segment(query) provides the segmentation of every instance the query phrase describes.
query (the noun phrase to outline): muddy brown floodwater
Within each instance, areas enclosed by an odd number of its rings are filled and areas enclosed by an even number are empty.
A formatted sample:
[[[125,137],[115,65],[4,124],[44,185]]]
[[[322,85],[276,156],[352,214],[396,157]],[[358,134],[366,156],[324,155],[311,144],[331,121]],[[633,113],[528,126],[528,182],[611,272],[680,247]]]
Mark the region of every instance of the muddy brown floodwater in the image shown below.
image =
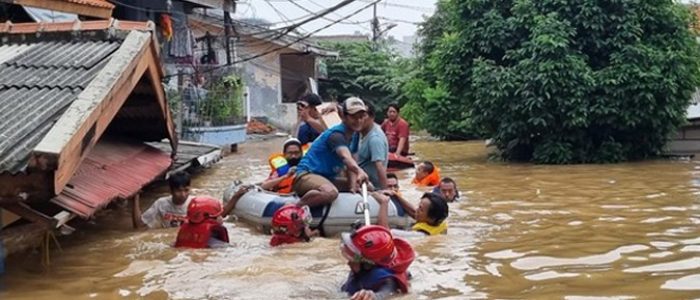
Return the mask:
[[[437,162],[443,175],[455,178],[462,193],[461,201],[451,204],[449,235],[410,240],[419,255],[411,268],[413,275],[411,294],[400,298],[505,299],[681,299],[700,298],[700,163],[695,161],[675,161],[663,160],[611,165],[542,166],[488,162],[482,142],[452,142],[418,141],[413,146],[419,158]],[[344,298],[338,290],[348,270],[338,250],[338,240],[319,238],[310,243],[272,249],[267,246],[268,237],[237,221],[227,222],[234,247],[222,250],[178,250],[171,248],[177,230],[131,231],[127,207],[107,210],[72,236],[62,239],[63,252],[53,251],[50,271],[39,271],[37,255],[10,260],[0,299],[309,299]],[[240,150],[194,178],[193,193],[220,195],[233,180],[258,181],[267,175],[267,154],[278,149],[282,139],[240,145]],[[423,192],[408,185],[414,170],[399,172],[402,186],[408,197],[416,198]],[[164,188],[145,193],[144,202],[168,193]]]

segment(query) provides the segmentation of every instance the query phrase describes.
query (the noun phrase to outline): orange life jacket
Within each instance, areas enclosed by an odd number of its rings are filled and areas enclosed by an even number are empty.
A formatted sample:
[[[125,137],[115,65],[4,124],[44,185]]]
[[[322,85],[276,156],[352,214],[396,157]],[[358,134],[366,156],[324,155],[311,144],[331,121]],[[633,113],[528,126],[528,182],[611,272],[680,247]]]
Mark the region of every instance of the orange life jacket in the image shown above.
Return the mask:
[[[188,222],[182,224],[178,232],[175,247],[194,248],[207,248],[209,239],[212,237],[228,243],[229,241],[227,229],[216,221],[211,219],[209,219],[201,223],[195,224]]]
[[[273,175],[280,176],[284,176],[289,170],[290,166],[289,166],[285,157],[282,153],[276,153],[269,156],[268,161],[270,168],[271,168],[270,177],[273,177]],[[275,188],[275,191],[279,193],[291,193],[294,177],[289,177],[280,182]],[[302,146],[303,156],[307,153],[311,143],[308,143]]]
[[[419,180],[416,178],[413,179],[412,184],[415,184],[422,187],[425,186],[435,186],[439,184],[440,182],[440,175],[439,168],[435,167],[434,168],[433,172],[428,175],[425,177]]]
[[[275,188],[275,192],[279,193],[286,194],[292,193],[292,188],[295,176],[289,176],[282,180]]]

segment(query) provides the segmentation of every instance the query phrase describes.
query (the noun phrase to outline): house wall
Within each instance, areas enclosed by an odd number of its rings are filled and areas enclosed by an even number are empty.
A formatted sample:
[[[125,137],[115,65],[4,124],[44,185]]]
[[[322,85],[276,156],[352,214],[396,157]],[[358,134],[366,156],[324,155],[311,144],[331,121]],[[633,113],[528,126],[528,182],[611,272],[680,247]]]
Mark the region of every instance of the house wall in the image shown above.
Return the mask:
[[[285,53],[283,49],[243,63],[243,77],[244,83],[249,89],[250,111],[251,117],[264,117],[277,128],[289,131],[295,126],[297,120],[295,103],[282,103],[282,80],[280,54]],[[239,59],[269,51],[279,46],[257,40],[244,41],[237,47]]]
[[[249,91],[250,109],[250,117],[265,117],[271,124],[280,129],[289,131],[296,125],[297,119],[295,102],[300,90],[305,89],[300,85],[305,84],[309,77],[316,78],[316,60],[314,55],[284,55],[288,54],[299,54],[299,52],[288,48],[279,49],[269,54],[244,62],[236,63],[247,58],[277,49],[281,46],[263,40],[247,36],[238,36],[232,44],[232,59],[236,66],[240,68],[242,78]],[[197,23],[195,27],[191,25],[195,38],[203,37],[208,29],[211,34],[220,36],[223,30],[204,24]],[[226,54],[222,40],[218,40],[212,45],[216,52],[218,64],[226,64]],[[197,61],[207,51],[201,42],[199,48],[195,49],[195,57]],[[289,102],[283,102],[283,91],[293,91],[288,95]]]
[[[692,121],[687,125],[680,128],[676,136],[668,143],[667,147],[667,151],[672,154],[700,154],[700,120],[695,120],[697,121]]]

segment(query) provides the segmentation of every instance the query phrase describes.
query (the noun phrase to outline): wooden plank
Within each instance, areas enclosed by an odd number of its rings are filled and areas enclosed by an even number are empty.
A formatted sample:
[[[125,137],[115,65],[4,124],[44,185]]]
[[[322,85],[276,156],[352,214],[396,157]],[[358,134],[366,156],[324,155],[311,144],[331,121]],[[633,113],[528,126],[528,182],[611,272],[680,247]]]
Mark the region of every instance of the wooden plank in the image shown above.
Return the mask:
[[[161,112],[163,116],[163,120],[166,122],[167,130],[172,151],[171,154],[174,156],[177,150],[178,139],[175,127],[162,84],[163,69],[162,69],[158,55],[158,49],[156,43],[152,42],[150,45],[150,51],[146,54],[148,63],[147,75],[150,80],[157,101],[161,109]]]
[[[0,224],[2,228],[6,227],[11,224],[20,219],[20,217],[6,210],[2,209],[0,209]]]
[[[57,221],[51,217],[44,214],[33,209],[24,203],[16,203],[14,204],[3,205],[2,207],[15,214],[34,223],[40,224],[46,228],[55,228]]]
[[[102,7],[65,1],[53,0],[14,0],[13,3],[20,5],[64,12],[69,13],[73,13],[78,15],[95,17],[105,19],[111,18],[113,8]]]
[[[25,199],[19,196],[11,197],[6,197],[0,196],[0,205],[6,205],[13,204],[24,201]]]

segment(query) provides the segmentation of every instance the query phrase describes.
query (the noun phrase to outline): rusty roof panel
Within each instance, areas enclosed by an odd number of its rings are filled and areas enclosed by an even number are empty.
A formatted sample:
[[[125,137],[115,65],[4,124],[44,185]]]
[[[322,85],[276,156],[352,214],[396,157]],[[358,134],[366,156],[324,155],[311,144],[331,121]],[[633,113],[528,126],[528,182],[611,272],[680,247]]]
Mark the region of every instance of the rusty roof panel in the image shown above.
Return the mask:
[[[131,143],[108,141],[102,141],[93,148],[61,194],[54,198],[52,202],[85,218],[89,218],[99,209],[105,206],[114,199],[130,197],[167,170],[171,163],[170,154],[141,143]]]

